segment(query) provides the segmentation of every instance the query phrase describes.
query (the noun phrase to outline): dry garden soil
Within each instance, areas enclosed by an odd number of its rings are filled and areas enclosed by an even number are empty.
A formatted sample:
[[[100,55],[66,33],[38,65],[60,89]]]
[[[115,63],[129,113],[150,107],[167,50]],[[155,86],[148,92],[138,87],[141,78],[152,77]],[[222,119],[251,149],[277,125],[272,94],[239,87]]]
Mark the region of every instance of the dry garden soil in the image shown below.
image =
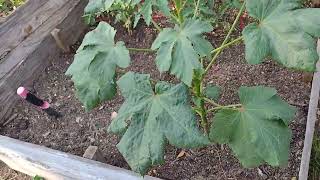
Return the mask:
[[[148,174],[159,178],[173,180],[182,179],[291,179],[298,176],[306,123],[307,109],[311,84],[308,75],[281,67],[273,62],[269,61],[259,65],[249,65],[245,62],[243,45],[239,44],[225,50],[207,76],[206,83],[219,85],[222,89],[221,104],[234,103],[238,102],[236,91],[242,85],[248,86],[263,85],[276,88],[280,96],[290,103],[298,108],[295,119],[290,125],[293,132],[289,164],[285,167],[275,168],[265,165],[256,168],[248,169],[243,168],[227,145],[212,145],[206,148],[186,150],[176,148],[169,145],[166,149],[165,163],[161,166],[152,168]],[[86,112],[76,96],[72,80],[64,74],[73,60],[73,53],[61,55],[60,59],[54,59],[51,64],[30,88],[34,90],[37,95],[46,99],[58,110],[64,114],[62,118],[55,120],[21,100],[16,106],[12,116],[13,120],[0,130],[0,134],[43,146],[81,156],[89,145],[97,145],[109,164],[123,168],[129,169],[128,165],[115,146],[119,141],[119,137],[106,132],[105,129],[111,122],[110,116],[113,111],[118,111],[124,100],[119,93],[114,100],[102,104],[92,111]],[[138,52],[131,53],[132,64],[126,71],[132,71],[151,74],[152,78],[159,80],[169,80],[173,82],[177,82],[173,77],[167,74],[161,74],[157,71],[154,60],[155,54]],[[157,34],[154,29],[141,26],[130,34],[120,26],[116,26],[118,30],[116,39],[124,41],[127,47],[138,47],[143,48],[150,47]],[[222,39],[214,33],[207,36],[213,44],[220,44]],[[0,175],[7,173],[8,169],[0,165]],[[15,179],[23,179],[28,177],[19,176]],[[118,71],[120,75],[125,71]]]

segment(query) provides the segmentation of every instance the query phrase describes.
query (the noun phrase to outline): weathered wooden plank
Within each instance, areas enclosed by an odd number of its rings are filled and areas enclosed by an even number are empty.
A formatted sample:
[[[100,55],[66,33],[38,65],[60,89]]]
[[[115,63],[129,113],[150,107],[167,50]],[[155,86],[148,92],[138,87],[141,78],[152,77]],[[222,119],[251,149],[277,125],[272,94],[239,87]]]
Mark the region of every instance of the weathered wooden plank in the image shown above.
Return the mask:
[[[19,6],[15,11],[14,9],[14,13],[12,13],[7,17],[5,19],[0,25],[3,27],[8,26],[10,27],[18,23],[15,21],[10,20],[13,19],[19,19],[24,16],[30,11],[33,12],[40,7],[47,1],[45,0],[28,0],[23,6]],[[32,5],[32,4],[36,4],[37,5]],[[1,36],[1,33],[0,34]]]
[[[10,168],[32,176],[38,175],[48,180],[100,180],[139,180],[143,179],[150,180],[157,180],[158,178],[148,176],[142,177],[130,171],[109,165],[65,153],[40,146],[20,141],[3,136],[0,136],[0,160],[7,164]]]
[[[8,19],[5,23],[0,26],[0,37],[1,41],[0,52],[0,56],[4,59],[3,57],[15,48],[25,39],[34,32],[54,14],[55,14],[57,10],[61,8],[67,1],[67,0],[48,1],[44,0],[31,0],[26,3],[25,7],[19,9],[13,13],[14,15]],[[1,58],[0,61],[1,63]],[[1,73],[0,76],[1,78]]]
[[[11,51],[0,64],[0,123],[1,125],[9,113],[17,99],[15,93],[17,88],[22,85],[25,86],[30,85],[33,81],[43,70],[47,66],[51,59],[55,59],[61,51],[57,45],[54,39],[51,35],[51,31],[57,28],[61,30],[59,33],[63,42],[67,46],[73,44],[83,32],[86,27],[83,22],[82,19],[83,10],[87,2],[86,0],[74,0],[70,1],[66,0],[50,0],[41,6],[47,8],[47,3],[52,4],[59,4],[59,6],[50,6],[56,9],[52,15],[46,21],[42,22],[40,26]],[[33,12],[29,12],[28,15],[33,17]],[[37,19],[37,16],[32,18]],[[10,19],[15,20],[15,17]],[[34,0],[35,2],[41,0]],[[47,13],[42,11],[38,12]],[[0,42],[2,42],[1,37]]]
[[[300,167],[299,174],[299,180],[306,180],[308,179],[308,175],[310,159],[311,152],[314,133],[315,127],[315,123],[317,119],[317,113],[319,97],[320,87],[320,60],[317,64],[317,71],[314,75],[312,83],[311,95],[310,96],[309,106],[307,120],[306,130],[304,144],[303,150]],[[320,55],[320,40],[318,40],[318,51]]]

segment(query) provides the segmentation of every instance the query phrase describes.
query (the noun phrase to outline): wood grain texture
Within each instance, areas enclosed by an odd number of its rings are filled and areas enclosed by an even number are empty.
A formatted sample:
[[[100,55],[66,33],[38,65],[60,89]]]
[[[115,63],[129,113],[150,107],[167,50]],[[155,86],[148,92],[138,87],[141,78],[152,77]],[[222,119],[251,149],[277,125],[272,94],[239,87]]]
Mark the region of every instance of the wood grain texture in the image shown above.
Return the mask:
[[[313,81],[312,82],[312,86],[309,104],[306,129],[304,144],[303,150],[300,167],[299,174],[299,180],[307,180],[308,178],[309,165],[310,161],[311,152],[314,133],[315,129],[315,125],[317,118],[318,103],[319,99],[320,85],[320,61],[318,61],[317,66],[317,72],[314,73]],[[318,40],[318,52],[320,55],[320,40]]]
[[[84,8],[87,4],[86,0],[30,0],[27,4],[16,11],[13,15],[9,17],[7,21],[0,26],[0,43],[5,42],[1,46],[0,51],[6,52],[4,47],[11,48],[0,61],[0,124],[2,124],[10,112],[17,99],[16,90],[19,86],[26,86],[30,85],[49,63],[53,59],[57,58],[61,51],[57,45],[54,39],[51,35],[52,30],[56,28],[60,29],[59,35],[65,44],[65,47],[75,43],[86,27],[82,20],[82,16]],[[21,38],[21,30],[31,24],[34,29],[25,38]],[[36,7],[34,12],[28,11],[26,15],[20,14],[26,10],[34,9],[33,5]],[[9,38],[17,36],[11,40]]]
[[[160,179],[148,176],[142,177],[130,171],[109,165],[87,159],[40,146],[20,141],[3,136],[0,136],[0,160],[7,164],[10,168],[32,176],[37,175],[43,177],[47,180],[118,180],[158,180]]]
[[[107,163],[107,162],[103,155],[100,151],[97,146],[89,146],[86,150],[82,157],[83,157],[87,159],[98,161],[103,163]]]

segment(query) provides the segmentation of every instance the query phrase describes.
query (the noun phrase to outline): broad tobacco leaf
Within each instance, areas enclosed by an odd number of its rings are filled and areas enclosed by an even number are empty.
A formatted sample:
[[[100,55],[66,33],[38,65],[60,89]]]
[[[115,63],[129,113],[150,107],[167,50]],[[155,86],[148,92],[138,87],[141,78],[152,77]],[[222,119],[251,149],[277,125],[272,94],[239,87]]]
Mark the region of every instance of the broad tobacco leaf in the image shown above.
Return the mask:
[[[237,109],[226,109],[218,111],[215,115],[210,132],[210,138],[219,143],[225,143],[229,145],[242,164],[246,167],[253,167],[261,164],[265,162],[273,166],[279,166],[287,164],[291,135],[291,131],[288,127],[288,125],[295,114],[295,108],[289,105],[276,95],[276,89],[259,86],[257,87],[240,87],[239,92],[240,101],[244,107]]]
[[[191,86],[193,74],[193,70],[197,70],[202,68],[201,64],[199,60],[199,55],[202,57],[209,55],[213,48],[211,44],[206,40],[202,36],[203,33],[212,31],[213,27],[209,23],[198,20],[186,20],[184,24],[180,28],[177,24],[174,29],[170,28],[166,28],[162,30],[152,45],[152,49],[154,50],[158,49],[157,54],[156,60],[156,64],[160,72],[170,71],[170,73],[175,75],[185,83],[186,85]]]
[[[318,59],[316,48],[316,43],[314,38],[320,36],[320,23],[319,19],[320,15],[320,9],[314,9],[310,8],[306,9],[301,9],[300,0],[246,0],[247,10],[250,16],[257,19],[260,23],[251,23],[243,30],[244,39],[246,46],[246,58],[249,63],[256,64],[263,62],[265,57],[271,55],[276,61],[285,66],[291,68],[309,71],[315,71],[315,65]]]
[[[125,48],[124,42],[117,42],[115,45],[114,38],[116,31],[110,25],[104,22],[100,22],[96,29],[86,34],[81,45],[77,51],[74,61],[66,72],[67,75],[71,75],[72,79],[75,84],[77,96],[84,105],[87,110],[89,110],[97,106],[100,102],[113,98],[116,92],[115,75],[116,67],[127,68],[130,62],[129,51]]]
[[[193,148],[205,146],[209,143],[208,138],[201,133],[197,126],[197,121],[190,105],[189,106],[188,88],[182,83],[174,85],[164,82],[158,82],[155,86],[155,92],[150,83],[150,76],[145,74],[137,74],[129,72],[122,76],[117,83],[125,100],[119,111],[117,116],[110,125],[108,130],[114,133],[123,134],[122,138],[117,147],[128,163],[133,170],[141,174],[145,174],[151,165],[161,164],[164,160],[164,148],[166,144],[166,139],[172,145],[182,148]]]

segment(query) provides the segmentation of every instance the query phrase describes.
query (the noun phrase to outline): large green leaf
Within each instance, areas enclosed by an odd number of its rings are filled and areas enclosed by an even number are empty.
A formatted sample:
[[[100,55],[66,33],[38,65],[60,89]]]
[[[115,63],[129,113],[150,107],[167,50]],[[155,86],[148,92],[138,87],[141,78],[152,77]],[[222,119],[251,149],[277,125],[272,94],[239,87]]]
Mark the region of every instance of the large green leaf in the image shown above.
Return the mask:
[[[227,143],[245,167],[253,167],[261,164],[265,162],[273,166],[285,165],[287,162],[291,135],[291,131],[288,127],[288,125],[295,114],[295,108],[289,105],[276,95],[276,90],[271,88],[264,87],[258,86],[260,87],[241,87],[239,91],[240,102],[242,103],[242,107],[238,109],[226,109],[218,111],[215,115],[213,123],[210,132],[210,138],[219,143]]]
[[[101,102],[112,98],[116,92],[116,85],[114,81],[115,77],[115,71],[117,66],[123,68],[129,67],[130,59],[129,52],[122,41],[114,43],[114,38],[116,31],[108,24],[104,22],[101,22],[96,29],[88,33],[85,37],[75,56],[74,62],[71,65],[66,73],[68,75],[72,75],[72,80],[74,81],[77,92],[77,96],[87,109],[89,110],[97,106]]]
[[[121,140],[117,146],[119,150],[125,158],[133,170],[141,174],[145,174],[151,165],[156,165],[164,162],[164,148],[167,140],[171,144],[181,148],[193,148],[205,146],[209,143],[208,139],[199,130],[197,126],[197,121],[190,105],[189,106],[188,88],[182,83],[177,85],[173,85],[165,82],[158,82],[155,86],[155,93],[150,83],[150,76],[145,74],[136,74],[132,72],[128,72],[117,82],[125,99],[124,103],[121,107],[116,118],[109,127],[109,131],[120,134],[124,134]]]
[[[263,62],[265,57],[271,55],[273,59],[285,66],[291,68],[309,71],[315,70],[315,65],[318,58],[316,47],[316,43],[314,37],[320,37],[320,23],[319,19],[320,15],[320,9],[301,9],[300,0],[247,0],[247,8],[249,15],[257,19],[260,23],[252,23],[245,28],[243,32],[245,44],[246,44],[246,58],[249,63],[256,64]]]
[[[203,33],[212,31],[212,27],[209,23],[203,22],[199,20],[187,20],[180,28],[177,24],[174,29],[170,28],[165,28],[158,36],[152,45],[152,50],[158,49],[156,60],[157,66],[160,72],[168,71],[172,74],[176,75],[180,79],[189,86],[191,86],[193,73],[193,70],[199,69],[203,68],[202,67],[199,60],[199,55],[203,57],[204,56],[209,55],[213,48],[211,44],[206,40],[202,36]]]

